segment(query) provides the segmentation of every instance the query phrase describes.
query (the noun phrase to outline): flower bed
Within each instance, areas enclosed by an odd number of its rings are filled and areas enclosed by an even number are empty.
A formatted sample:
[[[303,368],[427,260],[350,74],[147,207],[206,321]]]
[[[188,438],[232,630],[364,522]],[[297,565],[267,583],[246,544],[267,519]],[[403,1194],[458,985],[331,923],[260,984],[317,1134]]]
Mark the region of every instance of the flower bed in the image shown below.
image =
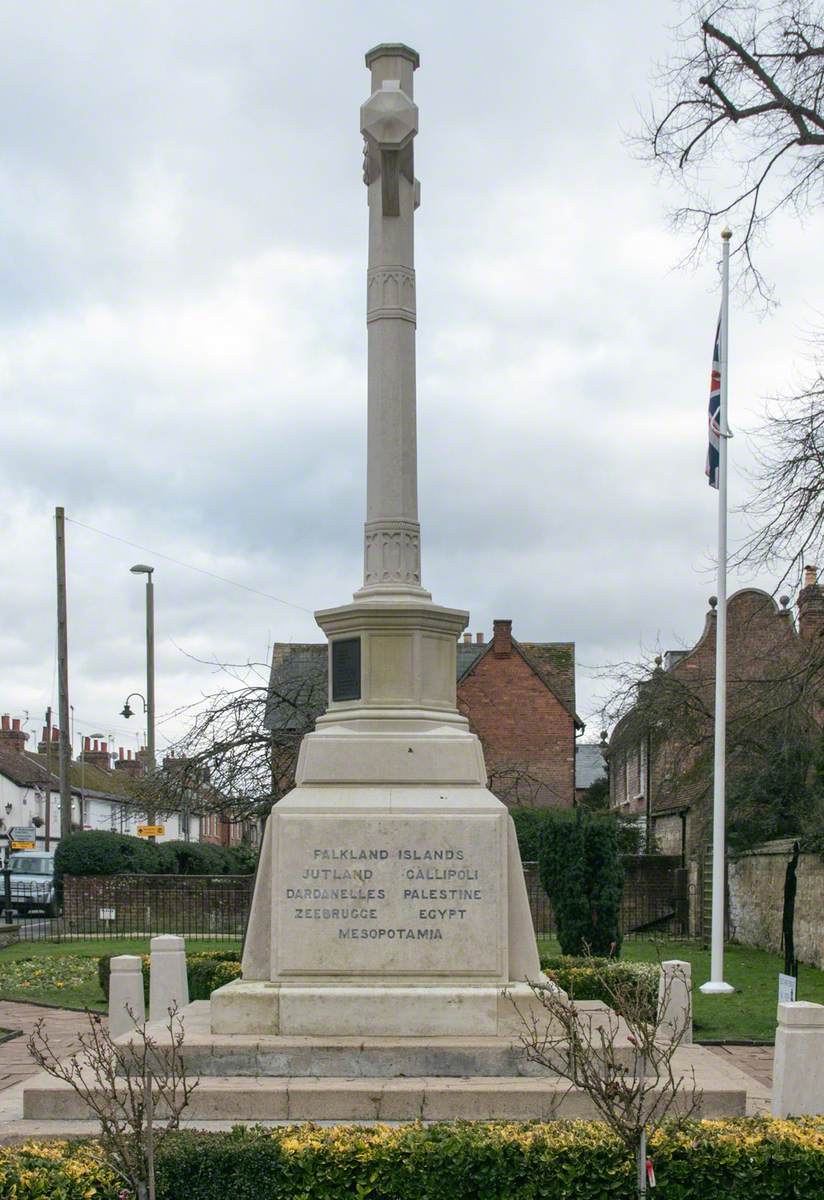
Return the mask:
[[[0,962],[0,993],[17,992],[24,995],[26,991],[41,991],[54,988],[58,990],[83,988],[94,982],[97,972],[97,960],[86,959],[77,954],[65,954],[57,958],[37,958],[33,954],[31,959],[10,959]]]
[[[157,1200],[349,1200],[353,1196],[377,1200],[622,1200],[634,1197],[634,1166],[628,1153],[604,1125],[594,1122],[535,1124],[457,1122],[434,1125],[241,1128],[222,1134],[185,1132],[173,1135],[158,1149]],[[788,1121],[745,1119],[691,1122],[681,1131],[658,1132],[649,1142],[660,1195],[668,1200],[701,1200],[720,1195],[726,1200],[792,1200],[824,1196],[824,1117]],[[27,1200],[115,1200],[119,1193],[110,1171],[100,1163],[94,1143],[33,1143],[0,1148],[0,1196]]]

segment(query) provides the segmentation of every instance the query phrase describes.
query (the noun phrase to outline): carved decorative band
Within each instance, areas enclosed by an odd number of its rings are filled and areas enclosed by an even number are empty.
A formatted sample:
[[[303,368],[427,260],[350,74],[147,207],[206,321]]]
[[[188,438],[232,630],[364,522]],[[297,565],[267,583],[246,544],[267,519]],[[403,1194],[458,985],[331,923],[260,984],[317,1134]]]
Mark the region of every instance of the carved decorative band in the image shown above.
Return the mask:
[[[367,272],[367,323],[374,320],[388,318],[404,319],[416,323],[415,272],[410,268],[398,266],[373,268]]]
[[[365,527],[364,560],[364,585],[386,583],[408,584],[420,586],[420,531],[418,523],[409,522],[370,522]]]

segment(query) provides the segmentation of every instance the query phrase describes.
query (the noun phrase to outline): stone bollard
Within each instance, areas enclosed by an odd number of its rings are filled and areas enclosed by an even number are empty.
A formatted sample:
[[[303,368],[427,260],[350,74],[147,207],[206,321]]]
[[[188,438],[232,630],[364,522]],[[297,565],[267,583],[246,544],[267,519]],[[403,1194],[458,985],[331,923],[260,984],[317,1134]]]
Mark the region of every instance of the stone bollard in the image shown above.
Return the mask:
[[[151,938],[150,1003],[150,1020],[167,1022],[170,1007],[175,1003],[179,1011],[188,1004],[188,987],[184,938],[176,935],[161,935]]]
[[[681,960],[669,960],[661,963],[661,974],[659,984],[658,1013],[660,1035],[670,1040],[680,1039],[680,1044],[692,1044],[693,1037],[691,963]]]
[[[824,1055],[824,1005],[801,1001],[778,1003],[778,1026],[776,1036],[773,1070],[772,1115],[778,1117],[824,1114],[824,1077],[821,1066]]]
[[[112,957],[110,964],[109,999],[109,1030],[112,1037],[117,1037],[130,1031],[145,1021],[145,1005],[141,957],[133,955],[121,955]]]

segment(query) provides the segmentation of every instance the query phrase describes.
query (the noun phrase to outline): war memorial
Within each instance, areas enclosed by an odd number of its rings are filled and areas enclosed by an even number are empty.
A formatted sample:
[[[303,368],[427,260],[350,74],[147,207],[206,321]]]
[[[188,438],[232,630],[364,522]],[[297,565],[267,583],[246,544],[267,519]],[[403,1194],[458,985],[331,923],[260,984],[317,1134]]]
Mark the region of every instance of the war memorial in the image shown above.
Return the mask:
[[[186,1065],[201,1076],[186,1123],[305,1120],[522,1119],[594,1115],[589,1098],[545,1068],[528,1063],[519,1041],[524,1019],[544,1013],[530,985],[550,986],[541,972],[515,831],[506,808],[489,790],[481,745],[455,707],[456,645],[469,613],[437,604],[423,585],[417,499],[414,217],[421,195],[413,164],[419,114],[412,93],[418,53],[404,45],[379,45],[366,54],[372,89],[361,110],[369,225],[367,284],[368,376],[368,461],[363,583],[350,602],[315,614],[329,642],[329,708],[301,745],[294,790],[274,806],[266,827],[243,954],[242,977],[183,1009]],[[744,1113],[748,1078],[701,1047],[683,1045],[677,1052],[683,1072],[694,1070],[708,1116]],[[40,1075],[25,1086],[24,1115],[30,1121],[83,1124],[88,1115],[71,1091]]]

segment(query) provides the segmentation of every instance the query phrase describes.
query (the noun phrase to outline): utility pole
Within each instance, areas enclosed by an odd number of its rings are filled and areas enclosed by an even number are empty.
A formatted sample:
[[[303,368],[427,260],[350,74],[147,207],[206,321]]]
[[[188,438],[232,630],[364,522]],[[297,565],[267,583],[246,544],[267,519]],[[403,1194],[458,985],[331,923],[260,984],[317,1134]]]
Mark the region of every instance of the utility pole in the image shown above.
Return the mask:
[[[60,835],[62,841],[70,836],[72,812],[71,807],[70,767],[71,757],[68,675],[65,518],[63,506],[55,509],[56,531],[58,688],[59,710],[59,771],[61,806]]]
[[[50,706],[46,709],[45,720],[45,743],[46,763],[45,802],[45,848],[48,852],[50,848],[51,798],[50,775],[50,763],[52,710]]]

